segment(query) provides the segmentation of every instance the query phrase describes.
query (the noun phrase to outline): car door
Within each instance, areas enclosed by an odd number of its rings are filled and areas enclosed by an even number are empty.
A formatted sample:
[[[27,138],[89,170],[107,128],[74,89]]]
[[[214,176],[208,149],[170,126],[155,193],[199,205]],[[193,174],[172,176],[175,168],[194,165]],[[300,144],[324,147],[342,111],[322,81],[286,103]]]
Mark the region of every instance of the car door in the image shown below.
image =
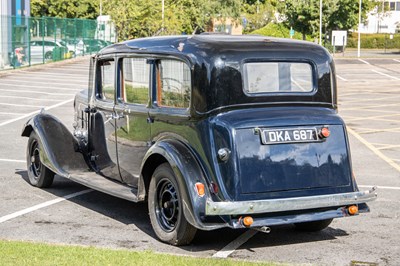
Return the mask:
[[[150,141],[150,128],[148,112],[150,89],[150,65],[144,57],[128,57],[120,59],[118,65],[119,69],[118,96],[117,103],[115,108],[117,119],[117,132],[116,130],[118,159],[120,172],[123,182],[131,186],[136,187],[140,173],[140,169],[142,161],[151,144]]]
[[[90,159],[98,174],[105,176],[105,177],[121,181],[118,166],[118,158],[116,148],[116,116],[114,110],[116,93],[115,66],[115,62],[113,58],[103,58],[98,60],[96,71],[96,78],[94,106],[90,109],[89,143],[89,148],[91,151]]]

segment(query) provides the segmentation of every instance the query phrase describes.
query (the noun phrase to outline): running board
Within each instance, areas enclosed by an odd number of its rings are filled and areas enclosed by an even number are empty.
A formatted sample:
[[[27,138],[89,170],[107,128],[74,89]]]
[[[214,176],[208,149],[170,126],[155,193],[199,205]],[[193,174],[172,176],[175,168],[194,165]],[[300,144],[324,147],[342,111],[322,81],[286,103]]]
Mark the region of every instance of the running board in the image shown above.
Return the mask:
[[[138,202],[137,193],[137,188],[130,187],[112,180],[106,178],[93,172],[85,172],[81,173],[71,173],[67,178],[71,180],[98,191],[130,201],[134,202]]]

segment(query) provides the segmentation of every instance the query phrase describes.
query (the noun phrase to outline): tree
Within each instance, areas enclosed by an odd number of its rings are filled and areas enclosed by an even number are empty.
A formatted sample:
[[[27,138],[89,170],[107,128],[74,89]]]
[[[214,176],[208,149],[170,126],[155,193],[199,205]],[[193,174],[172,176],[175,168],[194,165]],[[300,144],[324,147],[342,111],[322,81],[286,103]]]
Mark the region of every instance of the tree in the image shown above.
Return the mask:
[[[318,37],[319,27],[319,0],[286,0],[282,2],[276,2],[276,6],[279,13],[281,14],[285,24],[289,27],[293,27],[293,29],[302,33],[304,39],[306,34],[312,35],[314,37]],[[341,29],[346,30],[351,29],[358,24],[358,20],[359,0],[323,0],[323,19],[322,24],[325,26],[322,28],[333,29]],[[364,18],[367,12],[371,10],[376,5],[376,1],[362,1],[362,14]]]
[[[39,17],[43,16],[65,18],[79,18],[94,19],[98,16],[99,10],[99,2],[96,0],[31,0],[31,17]]]
[[[306,35],[315,35],[318,26],[319,18],[319,10],[318,1],[314,0],[289,0],[282,2],[278,2],[277,7],[279,13],[282,14],[281,17],[284,21],[288,28],[292,28],[296,31],[302,33],[304,41],[306,39]]]
[[[337,30],[341,29],[344,30],[351,29],[358,24],[359,0],[341,0],[337,1],[335,10],[332,12],[327,21],[327,27],[332,30]],[[376,6],[378,4],[374,1],[362,1],[362,15],[364,19],[366,17],[366,13]]]
[[[184,33],[189,34],[206,31],[211,19],[217,17],[223,18],[230,17],[238,20],[240,16],[240,0],[217,0],[212,1],[206,0],[165,0],[164,17],[164,22],[161,16],[161,0],[148,0],[144,2],[141,0],[109,0],[104,2],[104,13],[111,15],[116,26],[119,39],[127,39],[165,34],[180,34]]]
[[[263,4],[261,1],[254,1],[249,0],[244,2],[242,6],[242,12],[245,20],[246,18],[245,32],[251,32],[255,30],[259,29],[265,26],[274,19],[274,8],[270,2],[266,0]]]

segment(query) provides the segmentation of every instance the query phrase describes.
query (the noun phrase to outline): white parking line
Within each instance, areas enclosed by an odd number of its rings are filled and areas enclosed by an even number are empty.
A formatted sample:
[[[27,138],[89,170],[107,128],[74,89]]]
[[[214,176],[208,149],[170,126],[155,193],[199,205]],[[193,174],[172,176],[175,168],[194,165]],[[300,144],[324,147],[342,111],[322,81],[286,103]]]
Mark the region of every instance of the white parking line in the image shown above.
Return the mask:
[[[46,80],[47,81],[36,81],[28,80],[30,81],[25,81],[18,79],[8,78],[3,80],[7,82],[12,82],[14,81],[19,83],[19,84],[23,83],[36,84],[44,84],[49,85],[47,84],[56,85],[62,85],[79,86],[83,86],[87,85],[87,83],[75,84],[68,82],[63,83],[50,81]]]
[[[217,258],[226,258],[231,254],[238,248],[245,243],[256,234],[259,232],[255,230],[248,230],[237,238],[231,242],[219,251],[212,256],[212,257]]]
[[[391,159],[385,155],[379,150],[374,146],[366,140],[353,130],[351,128],[347,127],[347,131],[356,138],[362,143],[379,157],[386,162],[395,169],[400,172],[400,165],[396,163]]]
[[[383,189],[396,190],[400,190],[400,187],[384,186],[375,186],[379,189]],[[358,185],[358,187],[363,188],[371,188],[374,186],[370,185]]]
[[[358,59],[359,61],[364,63],[368,65],[370,65],[370,63],[362,59]]]
[[[42,71],[38,72],[24,71],[22,70],[18,72],[20,73],[31,74],[36,75],[34,76],[41,75],[46,76],[48,75],[53,76],[57,75],[57,77],[61,77],[72,76],[76,77],[79,76],[86,78],[88,77],[87,75],[71,74],[59,72],[46,72]]]
[[[44,106],[42,105],[32,105],[18,104],[2,103],[0,103],[0,106],[8,106],[21,107],[36,108],[44,108]]]
[[[5,85],[15,87],[31,88],[35,88],[48,89],[46,88],[53,90],[63,90],[74,91],[78,91],[83,89],[83,87],[81,88],[69,88],[54,86],[49,81],[48,86],[43,86],[27,85],[23,85],[8,83],[0,82],[0,85]]]
[[[395,80],[400,80],[400,78],[395,77],[381,72],[376,70],[370,70],[383,76],[385,76]]]
[[[3,91],[17,93],[29,93],[40,94],[49,95],[66,96],[74,96],[75,94],[56,93],[45,92],[41,91],[24,90],[16,90],[4,89],[0,89],[0,91]]]
[[[0,159],[0,162],[13,162],[22,163],[26,163],[26,161],[24,160],[20,160],[6,159]]]
[[[19,120],[24,119],[40,112],[40,110],[39,110],[32,112],[16,118],[0,123],[0,127],[6,125],[7,125],[14,122]],[[75,99],[71,99],[64,101],[60,103],[47,107],[43,108],[46,110],[49,110],[60,106],[73,101]]]
[[[0,112],[0,115],[23,115],[26,113],[17,113],[11,112],[13,113],[9,112]]]
[[[2,217],[0,217],[0,223],[6,222],[7,221],[18,217],[37,210],[47,207],[66,200],[83,195],[93,191],[92,189],[89,189],[71,194],[48,201],[22,210]]]
[[[63,81],[58,78],[42,77],[35,76],[31,76],[30,78],[29,76],[29,80],[42,80],[46,81],[47,84],[51,82],[53,85],[53,81]],[[79,85],[77,84],[87,85],[88,83],[87,81],[71,80],[69,77],[68,84],[73,85]],[[11,76],[6,76],[2,79],[8,81],[9,80]],[[17,79],[17,81],[20,81],[20,79]],[[12,79],[14,77],[13,75]],[[17,74],[16,72],[15,74]]]
[[[48,101],[59,102],[59,100],[55,99],[50,99],[36,98],[26,97],[18,96],[14,96],[0,95],[0,98],[4,98],[19,99],[33,100],[42,101]]]
[[[336,77],[344,81],[346,81],[348,80],[336,74]]]
[[[400,63],[400,60],[394,59],[392,59],[392,60]]]

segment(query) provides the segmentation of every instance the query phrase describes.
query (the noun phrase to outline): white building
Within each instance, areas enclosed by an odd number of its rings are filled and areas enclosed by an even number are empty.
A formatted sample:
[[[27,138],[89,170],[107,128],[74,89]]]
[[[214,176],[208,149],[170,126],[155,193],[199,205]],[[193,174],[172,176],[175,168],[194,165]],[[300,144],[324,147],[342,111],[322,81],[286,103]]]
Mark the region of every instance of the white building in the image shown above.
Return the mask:
[[[0,69],[3,69],[5,65],[10,65],[10,55],[13,51],[16,45],[21,45],[21,43],[25,43],[28,36],[28,29],[26,24],[27,22],[22,18],[30,16],[30,0],[0,0]]]
[[[361,26],[360,33],[395,33],[400,32],[400,0],[395,1],[381,1],[372,11],[367,14],[367,20],[365,24]]]

